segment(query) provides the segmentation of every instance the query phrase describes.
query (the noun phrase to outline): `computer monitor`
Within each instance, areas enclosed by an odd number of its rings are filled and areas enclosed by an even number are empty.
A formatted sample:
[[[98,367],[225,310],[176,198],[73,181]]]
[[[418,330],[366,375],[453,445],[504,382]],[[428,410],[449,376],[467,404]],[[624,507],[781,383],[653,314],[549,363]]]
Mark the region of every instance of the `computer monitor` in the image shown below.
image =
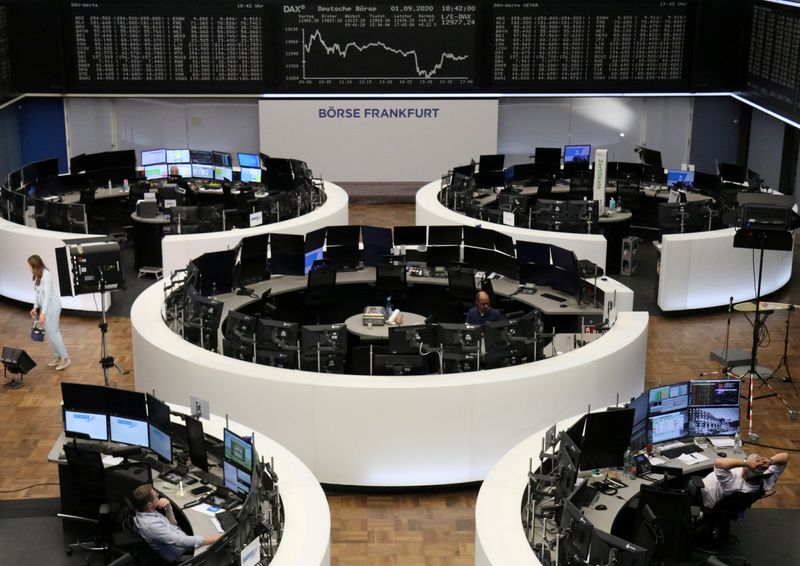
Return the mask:
[[[488,273],[497,271],[496,266],[496,254],[493,250],[477,248],[466,246],[463,249],[463,262],[473,268]]]
[[[326,245],[331,246],[356,246],[359,244],[360,234],[360,225],[340,225],[338,226],[328,226],[326,232]]]
[[[295,275],[304,275],[304,237],[301,235],[272,233],[271,236],[271,247],[270,270],[272,274]]]
[[[376,354],[373,358],[373,375],[423,375],[428,373],[428,367],[426,359],[422,354]]]
[[[494,230],[470,226],[463,226],[463,233],[464,245],[479,248],[493,250],[495,246],[495,234],[498,234]]]
[[[365,266],[376,266],[387,262],[386,256],[390,255],[393,244],[392,230],[389,228],[362,225],[361,228],[363,247],[363,262]]]
[[[108,434],[107,415],[103,413],[98,413],[72,410],[64,408],[64,428],[66,436],[69,437],[73,433],[88,435],[90,439],[104,441],[108,441]]]
[[[651,388],[648,395],[648,414],[652,416],[656,414],[665,413],[687,408],[689,401],[689,381],[659,387]]]
[[[648,438],[650,444],[660,443],[685,437],[689,435],[688,409],[684,409],[649,417]]]
[[[628,408],[634,409],[634,415],[633,424],[635,425],[644,421],[645,421],[648,415],[648,411],[649,391],[646,391],[634,399],[628,404]]]
[[[238,268],[238,277],[235,283],[237,288],[269,279],[270,275],[268,259],[269,241],[269,234],[261,234],[243,238],[239,245]]]
[[[168,164],[168,176],[173,177],[178,176],[184,178],[192,178],[192,165],[187,163],[183,163],[181,164]]]
[[[564,163],[583,162],[589,162],[591,157],[591,145],[566,145],[564,148]]]
[[[746,167],[737,164],[725,163],[718,163],[717,166],[719,177],[723,182],[740,183],[744,183],[747,179]]]
[[[485,155],[480,155],[479,160],[479,171],[483,172],[503,170],[504,164],[505,154],[487,154]]]
[[[326,246],[324,253],[324,258],[327,264],[331,269],[340,270],[351,270],[359,267],[360,257],[359,249],[358,245],[339,245],[335,246]]]
[[[308,275],[308,274],[314,266],[315,262],[323,260],[324,256],[324,247],[319,247],[305,252],[304,257],[304,275]]]
[[[106,398],[106,387],[99,385],[70,382],[61,382],[61,389],[64,409],[81,412],[107,414],[108,408]]]
[[[215,165],[213,169],[213,179],[220,181],[232,181],[233,175],[232,168],[230,167]]]
[[[638,148],[641,164],[652,166],[656,168],[663,168],[662,163],[661,152],[659,151],[643,147]]]
[[[113,442],[141,446],[146,448],[149,447],[149,443],[148,424],[146,420],[135,419],[113,415],[109,415],[109,420],[110,440]]]
[[[240,170],[240,181],[247,183],[261,183],[262,179],[262,171],[260,168],[242,167]]]
[[[581,456],[580,451],[577,455],[561,447],[558,452],[558,470],[555,485],[555,493],[556,499],[564,500],[573,492],[578,472],[578,467]]]
[[[224,486],[231,491],[240,495],[246,495],[250,492],[252,484],[252,474],[249,472],[240,468],[226,458],[223,462],[223,476]]]
[[[586,415],[586,423],[582,442],[580,446],[581,452],[580,468],[586,470],[615,467],[621,467],[623,463],[623,456],[630,443],[635,410],[631,409],[615,409],[611,410],[590,413]]]
[[[420,353],[423,345],[429,346],[434,343],[435,329],[434,325],[418,324],[420,325],[396,326],[389,327],[388,334],[388,338],[389,348],[392,353],[399,354],[409,354]]]
[[[189,149],[166,149],[166,162],[169,164],[187,164],[191,163],[190,154]]]
[[[691,380],[689,383],[689,406],[738,406],[740,403],[740,381],[735,379],[708,379],[706,380]]]
[[[171,436],[167,433],[162,431],[151,423],[148,423],[148,428],[149,448],[158,456],[161,461],[172,464],[173,459],[172,445]]]
[[[491,231],[493,234],[495,251],[496,250],[510,256],[515,257],[515,247],[513,238],[510,236],[501,232],[495,231]]]
[[[428,229],[428,245],[460,245],[462,242],[462,226],[430,226]]]
[[[672,188],[679,184],[686,188],[691,189],[694,185],[694,171],[673,170],[669,169],[667,176],[667,187]]]
[[[225,326],[225,336],[230,339],[235,339],[252,344],[255,341],[258,318],[244,313],[231,310],[228,314]]]
[[[455,323],[439,323],[436,327],[436,342],[444,346],[447,351],[473,351],[479,347],[482,334],[482,326],[474,325]]]
[[[542,265],[550,265],[551,261],[550,257],[551,253],[549,244],[537,242],[532,242],[517,240],[516,245],[516,252],[517,260],[521,263],[530,263]]]
[[[155,164],[163,164],[167,163],[166,149],[162,149],[146,150],[141,151],[141,165],[144,167]]]
[[[278,350],[288,347],[296,347],[298,341],[299,327],[298,323],[282,321],[261,317],[258,321],[256,333],[256,340],[259,348]]]
[[[341,352],[346,351],[347,345],[347,332],[344,324],[332,324],[328,325],[311,325],[303,326],[301,330],[301,341],[302,353],[305,355],[316,355],[317,348]]]
[[[410,245],[415,246],[426,245],[427,241],[427,230],[426,226],[395,226],[393,229],[393,240],[395,246]]]
[[[555,147],[536,147],[534,152],[535,156],[535,162],[537,166],[545,165],[546,166],[560,166],[561,158],[561,148]]]
[[[202,423],[199,419],[187,416],[185,419],[186,431],[186,443],[188,447],[190,460],[193,465],[201,470],[208,471],[208,462]]]
[[[214,179],[214,168],[212,165],[204,164],[192,163],[191,168],[191,177],[199,179]]]
[[[564,534],[560,544],[562,555],[566,560],[566,564],[580,566],[587,564],[590,544],[592,539],[593,525],[584,515],[570,500],[566,499],[563,504],[560,522],[560,532]]]
[[[647,566],[647,550],[637,545],[631,543],[625,540],[595,528],[593,531],[590,545],[589,560],[589,564],[614,564],[618,566]]]
[[[107,413],[110,415],[117,415],[136,419],[147,420],[147,410],[146,397],[144,393],[122,389],[112,388],[105,388],[105,392],[107,405]]]
[[[148,418],[148,422],[162,431],[169,432],[171,429],[170,409],[168,405],[149,393],[146,393],[146,401]]]
[[[254,463],[253,460],[253,450],[252,443],[226,428],[223,435],[224,449],[223,456],[224,460],[230,462],[241,469],[246,471],[252,473]]]
[[[426,253],[426,262],[428,267],[445,267],[456,264],[460,262],[460,246],[428,246]]]
[[[689,426],[689,435],[694,436],[733,436],[739,431],[740,425],[740,408],[737,406],[715,406],[702,406],[692,407],[688,409]]]
[[[258,154],[242,153],[238,153],[237,155],[240,167],[243,168],[256,168],[260,170],[261,166],[260,158]]]
[[[228,168],[232,167],[232,161],[231,154],[227,152],[212,151],[213,165]]]
[[[190,150],[190,160],[192,164],[197,164],[208,165],[213,166],[214,163],[212,151],[198,150]]]
[[[160,163],[158,164],[153,164],[144,166],[144,175],[147,180],[151,180],[160,179],[168,177],[169,173],[169,166],[165,163]]]

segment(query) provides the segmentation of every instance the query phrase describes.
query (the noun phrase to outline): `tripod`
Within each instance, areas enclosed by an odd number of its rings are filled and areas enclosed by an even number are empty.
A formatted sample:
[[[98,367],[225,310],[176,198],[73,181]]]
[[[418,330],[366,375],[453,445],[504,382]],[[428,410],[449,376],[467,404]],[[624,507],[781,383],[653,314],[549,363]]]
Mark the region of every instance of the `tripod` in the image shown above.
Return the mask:
[[[108,340],[107,336],[108,328],[108,323],[106,313],[106,301],[105,297],[106,287],[106,282],[102,270],[99,270],[100,275],[99,288],[101,299],[101,321],[98,325],[101,332],[101,357],[100,362],[103,372],[105,387],[110,387],[109,376],[109,369],[113,367],[122,375],[130,373],[122,368],[115,362],[113,356],[108,355]]]
[[[772,373],[770,377],[775,377],[779,369],[784,368],[786,371],[786,376],[780,378],[780,381],[786,383],[791,383],[796,394],[797,392],[797,388],[792,378],[788,362],[788,346],[791,312],[795,309],[795,305],[789,305],[786,320],[786,327],[784,341],[784,347],[783,354],[778,365]]]

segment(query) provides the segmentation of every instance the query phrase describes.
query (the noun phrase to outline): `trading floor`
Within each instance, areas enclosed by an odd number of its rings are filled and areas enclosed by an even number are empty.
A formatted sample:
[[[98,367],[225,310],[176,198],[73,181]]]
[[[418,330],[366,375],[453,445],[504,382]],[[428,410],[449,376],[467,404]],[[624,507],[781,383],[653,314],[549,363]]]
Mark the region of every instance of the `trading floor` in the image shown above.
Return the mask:
[[[23,378],[25,385],[17,390],[0,389],[0,414],[4,415],[0,436],[0,499],[47,498],[58,497],[57,466],[46,463],[49,450],[61,431],[60,402],[60,381],[100,384],[100,334],[94,314],[64,314],[61,327],[73,364],[61,373],[44,366],[50,358],[49,345],[29,341],[28,305],[0,298],[0,345],[24,348],[39,365]],[[478,485],[448,489],[343,493],[327,493],[331,512],[332,565],[402,565],[458,566],[474,564],[474,511]],[[726,308],[667,315],[650,315],[645,388],[694,378],[699,372],[719,369],[709,358],[709,350],[722,348],[728,317]],[[791,421],[783,404],[776,397],[755,402],[753,430],[760,435],[763,444],[791,449],[800,448],[800,421]],[[414,224],[414,205],[350,205],[350,223],[387,226]],[[759,351],[759,365],[774,368],[782,354],[787,311],[777,311],[767,318],[768,339]],[[800,508],[800,467],[793,461],[779,482],[777,495],[758,503],[759,507]],[[113,316],[109,321],[109,350],[121,367],[133,369],[129,319]],[[743,314],[734,312],[730,324],[730,346],[749,350],[753,332]],[[800,322],[792,312],[789,346],[789,368],[796,381],[800,381],[800,341],[794,328]],[[800,304],[800,285],[794,279],[784,288],[765,299],[774,302]],[[800,407],[800,397],[790,384],[774,379],[768,381],[790,406]],[[121,376],[112,371],[111,378],[124,388],[135,387],[135,372]],[[27,269],[23,266],[3,266],[7,269]],[[747,451],[759,450],[746,444]]]

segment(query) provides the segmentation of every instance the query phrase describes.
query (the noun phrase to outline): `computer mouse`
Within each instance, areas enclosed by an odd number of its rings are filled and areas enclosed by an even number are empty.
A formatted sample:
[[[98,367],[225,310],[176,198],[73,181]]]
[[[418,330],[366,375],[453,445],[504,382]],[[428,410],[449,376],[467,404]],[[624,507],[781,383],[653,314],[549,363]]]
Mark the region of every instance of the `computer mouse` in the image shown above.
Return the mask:
[[[722,458],[726,457],[728,455],[724,452],[720,452],[716,454]]]
[[[568,306],[565,304],[560,304],[560,306],[559,304],[560,308],[565,308]]]
[[[607,506],[603,504],[597,504],[594,509],[600,511],[607,510]]]

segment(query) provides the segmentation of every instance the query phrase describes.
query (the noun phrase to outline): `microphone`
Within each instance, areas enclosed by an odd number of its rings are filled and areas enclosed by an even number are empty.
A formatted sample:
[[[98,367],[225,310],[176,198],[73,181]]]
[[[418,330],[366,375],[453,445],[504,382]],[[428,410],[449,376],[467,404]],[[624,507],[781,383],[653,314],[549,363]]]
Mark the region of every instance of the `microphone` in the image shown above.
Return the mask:
[[[734,298],[732,295],[729,300],[729,307],[728,312],[731,313],[733,308],[733,304]]]

